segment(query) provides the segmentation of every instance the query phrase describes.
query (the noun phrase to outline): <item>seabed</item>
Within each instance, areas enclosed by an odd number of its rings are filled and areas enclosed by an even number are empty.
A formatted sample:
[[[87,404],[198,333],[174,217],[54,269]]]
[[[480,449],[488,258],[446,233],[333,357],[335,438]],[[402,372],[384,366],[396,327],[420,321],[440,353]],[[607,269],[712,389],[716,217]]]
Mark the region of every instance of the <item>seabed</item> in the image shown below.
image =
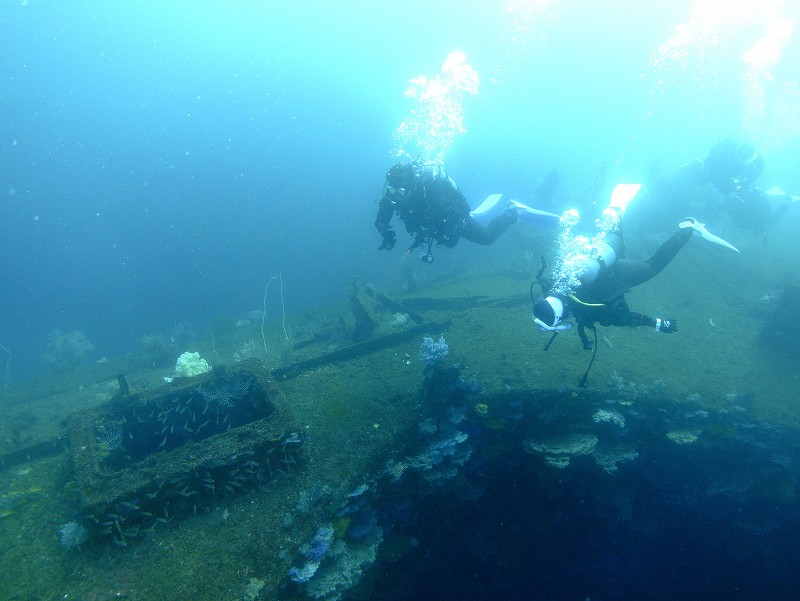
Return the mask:
[[[795,598],[800,588],[796,542],[800,529],[798,409],[800,378],[796,354],[764,343],[764,310],[757,304],[766,284],[722,257],[711,267],[702,248],[689,248],[668,268],[682,278],[663,276],[628,295],[633,309],[679,315],[680,333],[666,337],[648,330],[598,329],[598,354],[585,389],[577,385],[590,359],[573,332],[561,334],[549,349],[530,321],[529,281],[534,270],[471,269],[427,282],[414,291],[378,291],[355,280],[348,286],[349,302],[304,316],[288,316],[295,333],[290,345],[281,342],[282,323],[267,323],[267,354],[235,362],[236,352],[252,339],[261,347],[261,324],[219,324],[193,346],[214,368],[204,375],[164,382],[171,368],[154,368],[138,355],[120,358],[7,390],[0,450],[0,599],[117,599],[470,599]],[[422,365],[419,356],[423,336],[444,337],[450,352],[433,366]],[[59,529],[72,520],[86,529],[87,540],[70,549],[61,544]]]

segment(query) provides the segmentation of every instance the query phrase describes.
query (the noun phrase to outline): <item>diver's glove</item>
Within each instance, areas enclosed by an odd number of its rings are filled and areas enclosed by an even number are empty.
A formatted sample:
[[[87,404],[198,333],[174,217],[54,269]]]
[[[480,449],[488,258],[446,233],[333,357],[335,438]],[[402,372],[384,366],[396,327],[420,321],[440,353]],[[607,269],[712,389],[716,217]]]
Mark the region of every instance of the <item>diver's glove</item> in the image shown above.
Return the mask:
[[[392,230],[388,230],[384,235],[382,245],[378,247],[378,250],[389,250],[393,249],[396,244],[396,233]]]
[[[655,331],[663,333],[672,333],[677,332],[677,327],[676,320],[672,319],[664,319],[656,318]]]

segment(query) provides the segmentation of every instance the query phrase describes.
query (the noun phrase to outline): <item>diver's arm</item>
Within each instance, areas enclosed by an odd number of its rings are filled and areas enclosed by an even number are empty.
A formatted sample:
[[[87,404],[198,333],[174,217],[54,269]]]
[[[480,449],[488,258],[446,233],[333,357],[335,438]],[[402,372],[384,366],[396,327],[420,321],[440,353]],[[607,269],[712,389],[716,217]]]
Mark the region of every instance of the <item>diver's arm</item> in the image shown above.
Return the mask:
[[[628,325],[631,327],[647,326],[648,327],[655,327],[656,323],[656,319],[646,315],[636,312],[629,312],[629,321]]]
[[[387,195],[384,195],[380,201],[377,216],[375,222],[375,226],[383,238],[383,243],[377,250],[385,249],[390,250],[394,247],[396,240],[396,234],[390,224],[392,218],[395,210],[394,205]]]
[[[640,313],[630,312],[630,321],[629,325],[632,327],[643,326],[654,328],[656,332],[667,333],[672,333],[677,332],[677,327],[676,320],[672,319],[653,318]]]

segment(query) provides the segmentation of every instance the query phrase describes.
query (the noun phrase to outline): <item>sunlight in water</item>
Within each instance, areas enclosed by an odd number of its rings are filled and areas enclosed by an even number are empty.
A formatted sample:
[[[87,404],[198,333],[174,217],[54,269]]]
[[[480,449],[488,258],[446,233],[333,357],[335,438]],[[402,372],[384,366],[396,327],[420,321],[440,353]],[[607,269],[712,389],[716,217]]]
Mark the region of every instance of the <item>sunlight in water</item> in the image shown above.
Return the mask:
[[[716,0],[697,0],[688,19],[676,27],[671,36],[654,50],[649,63],[651,70],[650,94],[651,104],[649,115],[655,111],[655,103],[666,93],[673,88],[689,99],[714,87],[731,74],[720,73],[722,62],[728,56],[740,56],[740,91],[743,113],[741,126],[742,134],[755,141],[774,140],[776,134],[783,139],[797,134],[796,118],[791,118],[787,129],[785,115],[795,115],[800,105],[796,81],[781,79],[777,71],[783,56],[783,50],[790,42],[794,33],[794,20],[785,16],[786,4],[785,0],[733,0],[723,5]],[[780,112],[783,131],[778,131],[767,117],[773,107]]]
[[[770,20],[766,25],[764,35],[742,54],[742,59],[745,69],[743,74],[742,89],[744,111],[742,127],[745,133],[752,138],[767,136],[774,141],[777,135],[782,141],[788,136],[796,136],[798,128],[796,119],[797,109],[800,105],[800,99],[797,94],[796,81],[776,81],[774,70],[783,56],[783,49],[790,41],[794,32],[794,22],[792,18]],[[788,110],[796,116],[790,118],[785,114],[781,113],[780,128],[770,127],[767,116],[772,105],[783,106],[787,105],[795,107]]]

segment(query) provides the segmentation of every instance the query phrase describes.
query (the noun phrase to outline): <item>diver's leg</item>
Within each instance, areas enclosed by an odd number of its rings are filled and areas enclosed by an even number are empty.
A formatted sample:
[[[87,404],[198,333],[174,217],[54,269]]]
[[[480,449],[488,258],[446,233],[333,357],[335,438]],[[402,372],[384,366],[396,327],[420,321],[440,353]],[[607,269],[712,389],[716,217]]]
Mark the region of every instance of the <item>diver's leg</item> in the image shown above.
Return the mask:
[[[661,246],[651,258],[645,261],[655,271],[654,275],[660,273],[679,251],[684,247],[691,237],[693,231],[692,228],[681,228],[676,232],[664,243]]]
[[[603,241],[613,249],[616,259],[623,259],[625,255],[625,248],[621,228],[617,227],[614,231],[606,234]]]
[[[682,228],[661,245],[654,255],[645,261],[627,261],[617,267],[617,275],[622,278],[628,287],[633,287],[651,279],[663,270],[690,238],[693,232],[693,228]]]
[[[510,208],[494,218],[485,226],[471,216],[467,217],[462,233],[461,237],[478,244],[489,245],[493,243],[505,230],[508,226],[517,221],[517,212],[515,208]]]

